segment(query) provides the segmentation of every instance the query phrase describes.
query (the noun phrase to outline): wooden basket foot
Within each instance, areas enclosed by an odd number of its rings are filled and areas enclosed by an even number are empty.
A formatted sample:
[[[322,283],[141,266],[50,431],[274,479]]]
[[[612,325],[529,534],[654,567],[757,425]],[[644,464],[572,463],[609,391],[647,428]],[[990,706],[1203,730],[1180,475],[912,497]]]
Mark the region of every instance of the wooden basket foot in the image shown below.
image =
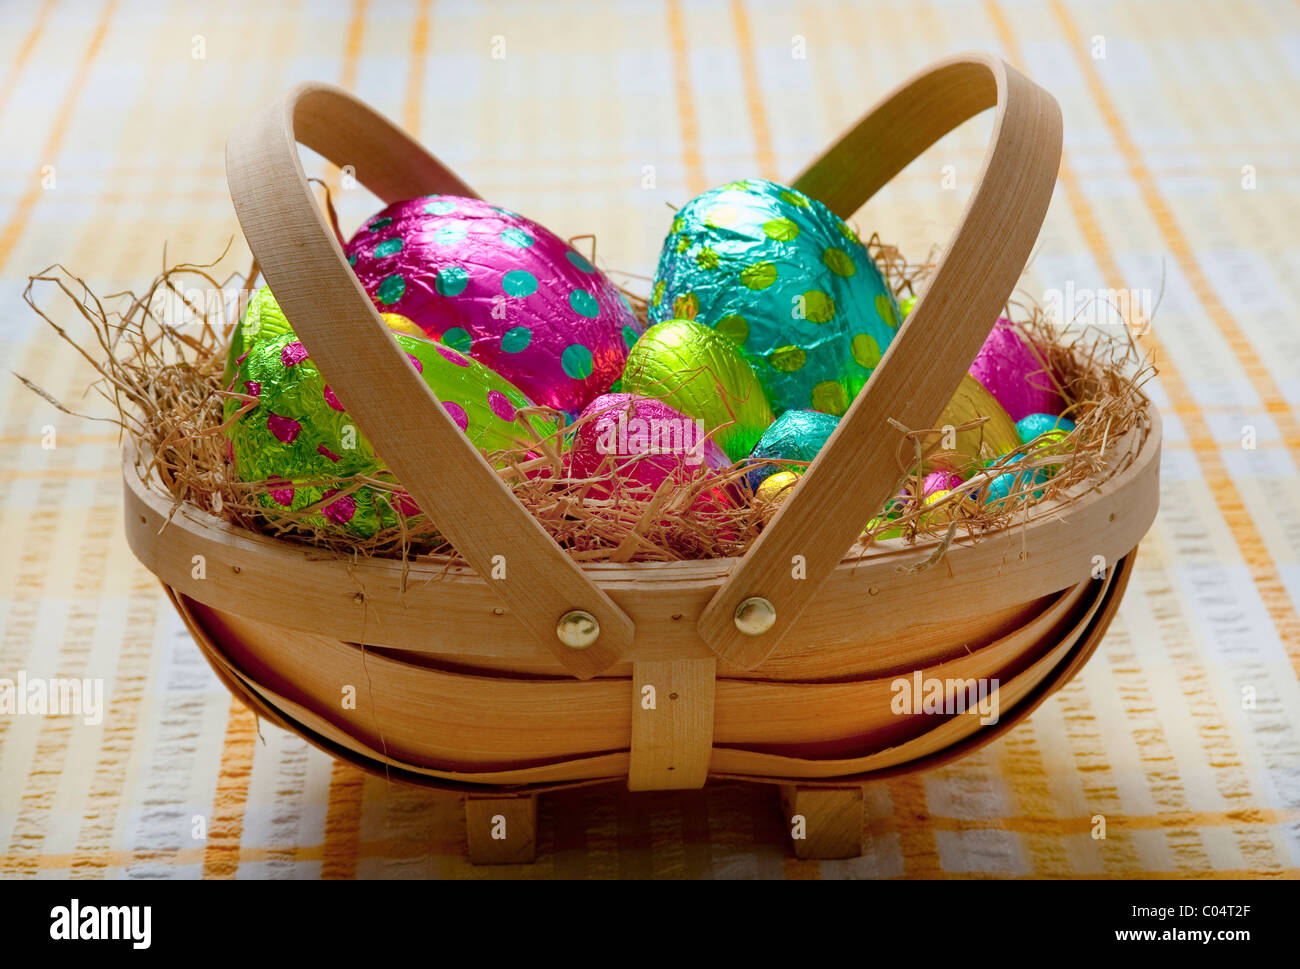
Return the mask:
[[[841,859],[861,856],[862,851],[863,788],[859,787],[823,788],[783,785],[781,789],[782,806],[795,856],[801,859]]]
[[[478,865],[505,864],[530,864],[535,861],[538,806],[537,795],[468,797],[465,803],[466,828],[470,863]]]

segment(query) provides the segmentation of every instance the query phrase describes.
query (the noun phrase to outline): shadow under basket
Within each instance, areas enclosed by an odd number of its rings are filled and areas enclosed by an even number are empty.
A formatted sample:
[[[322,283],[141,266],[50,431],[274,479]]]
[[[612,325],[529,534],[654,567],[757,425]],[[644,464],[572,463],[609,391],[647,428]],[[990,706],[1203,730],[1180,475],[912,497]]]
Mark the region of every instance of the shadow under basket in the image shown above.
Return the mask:
[[[459,431],[409,366],[353,276],[307,188],[296,144],[346,164],[385,202],[435,193],[475,194],[398,129],[340,90],[306,84],[232,135],[226,156],[231,194],[250,245],[289,322],[398,480],[439,525],[464,561],[357,559],[276,540],[173,502],[132,445],[124,459],[127,535],[134,553],[161,581],[220,680],[253,710],[342,760],[389,779],[451,791],[465,797],[469,854],[477,862],[523,862],[534,857],[539,793],[623,779],[633,790],[698,788],[714,777],[779,785],[797,856],[848,857],[861,852],[863,783],[959,758],[1003,734],[1076,673],[1096,648],[1122,600],[1137,544],[1157,512],[1160,420],[1154,408],[1111,449],[1115,464],[1060,498],[1031,505],[1014,527],[954,541],[937,563],[933,541],[854,547],[868,510],[881,507],[899,479],[891,418],[908,427],[931,427],[1015,286],[1037,234],[1060,163],[1060,118],[1052,97],[995,58],[967,54],[938,63],[895,90],[801,175],[794,185],[846,218],[942,134],[988,107],[998,115],[979,184],[932,280],[870,381],[779,513],[743,558],[648,564],[576,564],[531,517]],[[562,629],[576,611],[596,633],[580,643]],[[501,555],[509,561],[508,578],[484,580]]]

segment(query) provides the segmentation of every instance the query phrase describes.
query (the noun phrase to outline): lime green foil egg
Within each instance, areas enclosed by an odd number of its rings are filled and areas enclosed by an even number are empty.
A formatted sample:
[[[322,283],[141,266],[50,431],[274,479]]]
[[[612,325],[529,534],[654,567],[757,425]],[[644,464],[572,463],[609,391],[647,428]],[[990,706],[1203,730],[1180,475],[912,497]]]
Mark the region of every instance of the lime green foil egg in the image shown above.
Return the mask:
[[[901,311],[882,274],[853,229],[820,202],[800,192],[769,181],[752,179],[726,185],[697,196],[678,212],[662,251],[648,309],[651,324],[680,317],[707,325],[734,342],[744,352],[777,415],[789,409],[814,410],[841,416],[865,384],[900,326]]]
[[[670,320],[655,325],[645,332],[630,350],[620,385],[622,392],[658,399],[682,414],[703,421],[704,429],[734,462],[746,456],[773,420],[773,413],[754,371],[733,342],[703,324],[685,320]]]
[[[269,485],[255,499],[272,513],[319,507],[304,523],[326,531],[367,538],[420,511],[402,491],[391,495],[366,486],[350,490],[347,478],[354,475],[389,477],[384,467],[294,333],[267,287],[256,292],[231,339],[223,383],[232,395],[223,404],[231,455],[238,480]],[[517,411],[533,404],[503,377],[451,348],[400,332],[394,338],[460,428],[481,451],[504,450],[556,430],[555,423],[531,415],[528,427]]]

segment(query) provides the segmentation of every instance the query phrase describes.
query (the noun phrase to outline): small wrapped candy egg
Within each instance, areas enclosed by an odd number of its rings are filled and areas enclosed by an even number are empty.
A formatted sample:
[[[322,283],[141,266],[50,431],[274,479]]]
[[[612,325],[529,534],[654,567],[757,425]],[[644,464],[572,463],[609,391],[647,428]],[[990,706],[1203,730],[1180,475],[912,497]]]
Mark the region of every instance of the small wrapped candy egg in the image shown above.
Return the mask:
[[[752,365],[775,413],[797,408],[841,416],[869,378],[901,323],[898,305],[884,277],[853,229],[820,202],[793,189],[758,178],[728,184],[695,197],[678,211],[662,250],[649,305],[651,323],[681,317],[705,324],[734,342]]]
[[[345,246],[345,252],[360,281],[381,312],[402,315],[427,334],[503,375],[537,403],[575,414],[620,376],[627,352],[643,328],[615,286],[585,258],[543,226],[478,199],[437,195],[393,203],[366,222]]]
[[[774,474],[766,478],[759,487],[755,496],[757,501],[766,502],[776,502],[783,501],[802,476],[792,471],[783,471]]]
[[[773,420],[772,410],[752,368],[732,342],[706,326],[687,320],[670,320],[651,327],[633,346],[626,362],[620,387],[621,392],[658,399],[685,415],[703,420],[708,431],[718,430],[712,437],[734,461],[747,455]]]
[[[1062,403],[1056,390],[1054,380],[1037,353],[1008,320],[999,318],[968,370],[994,397],[1014,421],[1035,413],[1059,413]]]
[[[274,486],[256,497],[269,510],[299,510],[325,501],[306,523],[323,530],[367,537],[398,522],[398,513],[409,518],[419,512],[413,502],[398,495],[394,503],[384,493],[362,486],[328,500],[347,486],[343,483],[315,484],[354,475],[381,476],[387,473],[367,439],[360,432],[291,329],[267,286],[253,295],[243,319],[232,334],[224,380],[232,395],[222,405],[236,474],[241,482],[274,482]],[[395,331],[397,343],[460,428],[481,451],[512,450],[518,443],[557,432],[556,422],[532,416],[526,423],[517,411],[534,405],[515,387],[495,373],[450,348]]]
[[[983,490],[983,499],[985,503],[1000,506],[1006,503],[1011,496],[1019,494],[1034,485],[1046,481],[1046,476],[1041,469],[1034,468],[1021,471],[1007,471],[997,475]],[[1009,464],[1022,460],[1024,455],[1018,454],[1009,459]],[[1041,488],[1032,492],[1033,499],[1042,498]],[[990,463],[990,467],[1002,462],[1004,458],[999,457]],[[1029,495],[1021,495],[1023,499]]]
[[[907,511],[912,497],[905,491],[888,499],[882,512],[870,519],[862,534],[864,537],[875,530],[874,540],[878,541],[889,538],[899,538],[903,536],[904,530],[902,526],[888,527],[889,523]]]
[[[732,462],[694,418],[687,417],[661,401],[622,393],[599,396],[582,413],[573,445],[564,457],[569,477],[598,479],[587,492],[590,498],[605,499],[612,497],[610,487],[620,488],[626,483],[647,495],[657,490],[667,479],[684,486],[729,467]],[[724,487],[703,491],[696,503],[723,508],[735,507],[735,501]]]
[[[926,498],[940,491],[949,491],[959,486],[963,481],[960,475],[943,471],[936,471],[927,475],[923,482],[922,495]]]
[[[1020,418],[1016,424],[1018,434],[1022,443],[1029,443],[1044,433],[1055,430],[1059,430],[1069,433],[1075,429],[1075,423],[1068,418],[1046,413],[1033,413]]]
[[[924,505],[928,507],[935,506],[932,510],[925,512],[921,517],[922,523],[937,524],[947,523],[957,517],[960,508],[968,499],[962,496],[948,500],[953,493],[950,489],[941,489],[928,494],[924,499]]]
[[[989,418],[983,424],[967,430],[956,431],[952,441],[955,446],[949,449],[944,448],[945,440],[941,437],[937,448],[927,459],[928,467],[964,475],[980,465],[983,459],[1012,451],[1021,443],[1015,424],[1007,413],[985,388],[970,373],[962,376],[959,388],[945,408],[936,424],[939,429],[948,426],[955,428],[981,417]]]
[[[762,505],[761,519],[766,524],[773,518],[779,508],[793,492],[801,477],[798,473],[791,471],[778,471],[765,479],[759,486],[755,494],[755,503]]]
[[[766,429],[749,455],[751,459],[811,462],[838,426],[838,418],[820,412],[792,410],[784,413]],[[769,464],[753,468],[745,476],[751,488],[756,491],[764,479],[780,470],[777,466]]]
[[[408,318],[400,314],[394,313],[380,313],[381,318],[391,330],[420,338],[427,339],[427,334]]]
[[[869,520],[862,534],[865,536],[874,532],[873,539],[878,541],[895,538],[902,538],[904,529],[900,526],[888,527],[890,521],[886,518],[876,517]]]
[[[1035,455],[1048,454],[1058,454],[1063,455],[1073,450],[1073,443],[1068,435],[1076,428],[1074,422],[1067,418],[1049,414],[1030,414],[1017,422],[1017,429],[1022,441],[1027,444],[1032,442]],[[1052,476],[1059,470],[1060,464],[1052,464],[1039,469],[1048,477]]]
[[[905,322],[915,306],[918,298],[914,295],[902,298],[899,302],[902,318]]]

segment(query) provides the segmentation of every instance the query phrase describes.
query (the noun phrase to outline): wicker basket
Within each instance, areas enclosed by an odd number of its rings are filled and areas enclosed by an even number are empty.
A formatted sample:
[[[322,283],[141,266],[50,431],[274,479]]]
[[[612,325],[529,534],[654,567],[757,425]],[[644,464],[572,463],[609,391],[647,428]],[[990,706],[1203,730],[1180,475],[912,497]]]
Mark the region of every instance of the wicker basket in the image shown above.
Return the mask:
[[[932,427],[1020,277],[1053,191],[1061,147],[1060,113],[1052,97],[996,58],[971,54],[941,61],[892,92],[796,180],[796,186],[847,218],[916,156],[956,125],[992,106],[997,120],[977,188],[928,288],[831,440],[749,553],[742,559],[653,564],[578,566],[522,507],[409,366],[353,274],[310,193],[298,155],[298,142],[354,169],[359,180],[386,202],[433,193],[475,194],[398,129],[343,91],[305,84],[231,136],[226,156],[230,191],[250,246],[289,321],[388,466],[467,562],[356,560],[273,540],[171,502],[131,449],[124,458],[127,532],[134,552],[161,579],[205,654],[227,686],[260,714],[363,769],[466,795],[469,850],[474,861],[527,861],[534,851],[537,793],[623,778],[633,790],[701,787],[711,776],[780,784],[799,856],[842,857],[860,851],[862,783],[958,757],[1001,734],[1074,674],[1097,646],[1122,597],[1134,550],[1157,510],[1160,425],[1156,411],[1111,452],[1126,459],[1065,498],[1032,507],[1023,525],[953,545],[938,566],[920,569],[935,547],[887,541],[846,559],[866,520],[898,483],[892,418],[909,427]],[[998,718],[893,712],[894,680],[922,678],[997,680]]]

